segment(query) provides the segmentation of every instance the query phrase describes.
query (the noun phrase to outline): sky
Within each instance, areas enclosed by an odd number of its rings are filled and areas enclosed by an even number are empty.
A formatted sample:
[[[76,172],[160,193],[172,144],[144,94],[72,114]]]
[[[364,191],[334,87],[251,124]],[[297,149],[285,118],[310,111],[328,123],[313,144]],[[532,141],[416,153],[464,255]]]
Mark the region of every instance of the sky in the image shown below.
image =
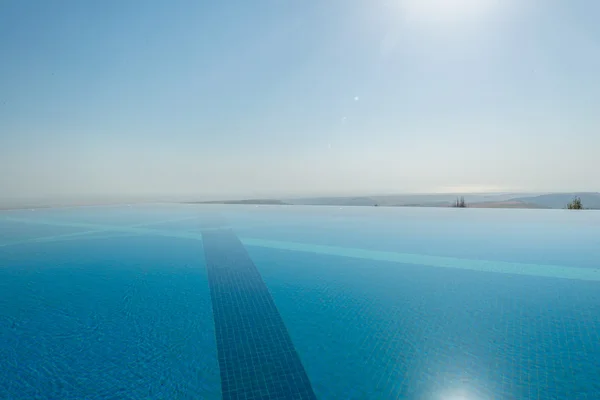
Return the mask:
[[[600,2],[593,0],[355,0],[162,1],[6,0],[0,2],[0,198],[181,195],[201,198],[459,192],[600,191],[600,24]]]

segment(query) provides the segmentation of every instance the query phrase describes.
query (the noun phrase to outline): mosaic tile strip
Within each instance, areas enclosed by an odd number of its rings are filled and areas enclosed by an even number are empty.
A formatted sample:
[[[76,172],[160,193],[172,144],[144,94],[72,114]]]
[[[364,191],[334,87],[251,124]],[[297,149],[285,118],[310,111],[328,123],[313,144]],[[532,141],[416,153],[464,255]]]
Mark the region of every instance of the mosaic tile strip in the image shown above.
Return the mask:
[[[230,229],[203,231],[202,236],[207,265],[214,317],[219,366],[221,374],[223,400],[244,399],[316,399],[313,389],[281,317],[263,280],[238,237]]]

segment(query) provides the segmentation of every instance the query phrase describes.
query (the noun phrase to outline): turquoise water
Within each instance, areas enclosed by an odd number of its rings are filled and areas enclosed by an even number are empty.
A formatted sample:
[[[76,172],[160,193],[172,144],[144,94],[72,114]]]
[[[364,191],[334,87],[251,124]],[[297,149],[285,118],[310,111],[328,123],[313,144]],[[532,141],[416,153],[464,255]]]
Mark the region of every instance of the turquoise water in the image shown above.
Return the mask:
[[[146,205],[0,211],[0,399],[199,399],[240,398],[251,385],[258,398],[285,398],[298,391],[302,398],[337,399],[600,399],[600,213],[592,211],[386,208],[352,207]],[[283,358],[293,366],[275,376],[268,364],[278,365]],[[250,364],[255,372],[251,377],[242,369]]]

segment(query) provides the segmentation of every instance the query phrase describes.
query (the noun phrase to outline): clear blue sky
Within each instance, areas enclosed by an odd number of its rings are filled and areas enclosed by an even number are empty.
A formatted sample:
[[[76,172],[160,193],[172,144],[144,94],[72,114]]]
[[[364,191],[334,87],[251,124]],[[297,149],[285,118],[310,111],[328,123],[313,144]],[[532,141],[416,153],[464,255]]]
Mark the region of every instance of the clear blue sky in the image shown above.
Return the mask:
[[[96,195],[198,194],[204,196],[244,196],[461,191],[600,191],[600,2],[593,0],[361,0],[156,1],[6,0],[0,2],[0,197],[32,197]]]

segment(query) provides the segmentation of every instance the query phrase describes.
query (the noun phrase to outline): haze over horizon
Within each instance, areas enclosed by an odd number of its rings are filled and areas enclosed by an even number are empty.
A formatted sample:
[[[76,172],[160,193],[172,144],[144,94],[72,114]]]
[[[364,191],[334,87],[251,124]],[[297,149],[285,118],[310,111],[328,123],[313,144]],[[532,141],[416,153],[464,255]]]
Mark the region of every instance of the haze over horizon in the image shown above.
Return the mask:
[[[600,74],[600,27],[595,19],[600,13],[600,1],[447,0],[363,0],[222,2],[137,2],[112,0],[101,2],[67,0],[58,2],[8,0],[0,3],[0,199],[118,196],[203,196],[207,198],[477,192],[600,192]]]

